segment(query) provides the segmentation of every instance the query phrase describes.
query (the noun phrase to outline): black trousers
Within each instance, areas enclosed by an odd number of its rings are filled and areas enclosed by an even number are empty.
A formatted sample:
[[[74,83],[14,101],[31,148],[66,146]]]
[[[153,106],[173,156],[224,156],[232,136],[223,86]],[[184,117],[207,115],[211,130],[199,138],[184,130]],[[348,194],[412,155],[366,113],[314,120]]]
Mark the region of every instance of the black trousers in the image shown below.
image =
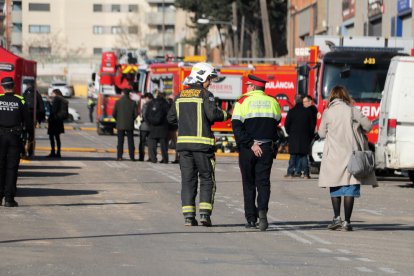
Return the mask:
[[[117,159],[122,158],[123,154],[124,144],[124,137],[127,136],[128,144],[129,155],[130,159],[134,159],[135,150],[135,146],[133,136],[133,130],[117,130],[118,143],[117,146]]]
[[[161,154],[162,158],[162,162],[167,163],[169,159],[168,154],[168,138],[166,137],[164,138],[148,138],[148,144],[149,158],[153,163],[157,162],[157,144],[160,143]]]
[[[53,154],[58,153],[56,154],[60,154],[61,150],[61,145],[60,134],[49,134],[49,138],[51,146],[51,153]],[[55,141],[56,139],[56,144],[57,148],[55,151]]]
[[[204,152],[180,151],[180,164],[182,183],[181,197],[182,203],[182,210],[185,217],[193,217],[196,213],[195,200],[197,195],[198,183],[198,178],[200,178],[200,189],[199,210],[200,214],[206,214],[211,215],[213,209],[215,190],[216,192],[215,176],[214,172],[215,168],[215,157],[214,152]]]
[[[0,134],[0,196],[4,196],[7,202],[15,198],[16,193],[16,189],[17,177],[20,159],[20,155],[22,146],[22,142],[20,137],[16,135],[12,134]]]
[[[244,201],[245,216],[247,221],[256,221],[258,216],[258,211],[267,211],[270,195],[270,177],[273,160],[273,154],[272,143],[267,143],[260,145],[263,153],[261,157],[256,157],[250,148],[240,147],[239,162],[242,177]],[[257,208],[256,205],[256,189],[257,191]]]
[[[140,134],[139,151],[139,160],[142,160],[143,162],[145,155],[145,146],[147,142],[148,134],[149,136],[149,131],[142,131],[141,129]]]

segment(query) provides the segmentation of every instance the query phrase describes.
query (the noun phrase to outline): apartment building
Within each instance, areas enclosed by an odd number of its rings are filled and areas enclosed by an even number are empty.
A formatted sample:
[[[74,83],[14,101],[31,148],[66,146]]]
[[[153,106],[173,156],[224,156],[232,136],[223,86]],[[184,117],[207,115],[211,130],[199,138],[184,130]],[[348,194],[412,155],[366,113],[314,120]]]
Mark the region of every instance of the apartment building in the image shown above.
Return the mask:
[[[0,44],[4,47],[18,54],[22,53],[22,1],[20,0],[17,1],[13,0],[0,0]]]
[[[288,8],[288,48],[290,57],[294,56],[295,48],[303,47],[305,37],[322,34],[327,35],[352,36],[404,37],[414,37],[414,22],[412,18],[412,0],[343,0],[339,1],[319,0],[290,0]]]

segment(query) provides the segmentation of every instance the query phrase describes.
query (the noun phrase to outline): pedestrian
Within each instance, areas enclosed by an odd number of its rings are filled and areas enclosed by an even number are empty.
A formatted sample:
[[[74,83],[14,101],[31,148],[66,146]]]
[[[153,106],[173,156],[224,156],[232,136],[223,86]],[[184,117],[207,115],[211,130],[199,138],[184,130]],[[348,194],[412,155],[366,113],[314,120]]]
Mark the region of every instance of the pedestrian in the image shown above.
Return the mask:
[[[17,187],[16,186],[18,175],[18,171],[22,146],[22,142],[20,136],[22,135],[23,127],[30,131],[33,127],[33,123],[29,114],[27,106],[23,97],[14,94],[14,80],[10,77],[6,77],[1,80],[1,84],[4,94],[0,95],[0,205],[2,205],[4,196],[5,198],[4,207],[15,207],[19,206],[15,199]]]
[[[355,123],[366,132],[370,131],[372,127],[372,122],[362,114],[360,110],[352,105],[352,101],[346,88],[341,86],[335,86],[330,92],[328,99],[328,107],[324,112],[318,133],[321,138],[325,138],[321,167],[319,178],[319,187],[329,187],[334,214],[333,222],[327,226],[331,230],[341,229],[345,231],[352,231],[351,220],[352,210],[353,212],[354,198],[360,197],[360,184],[365,184],[377,186],[376,178],[374,173],[363,179],[358,179],[351,175],[347,170],[347,165],[350,159],[355,141],[353,130],[351,125],[352,117],[355,125]],[[344,199],[344,205],[345,221],[342,221],[340,214],[342,196]]]
[[[151,100],[153,100],[153,94],[149,93],[146,93],[142,96],[141,101],[141,118],[140,131],[139,152],[139,161],[144,161],[145,155],[145,147],[147,144],[147,140],[149,133],[149,126],[148,122],[144,119],[144,115],[147,109],[148,105]]]
[[[94,109],[96,105],[96,95],[95,93],[93,84],[90,84],[89,86],[87,98],[87,107],[89,111],[89,118],[91,123],[95,122],[94,121],[93,117]]]
[[[312,118],[312,123],[314,123],[315,127],[314,133],[310,148],[309,147],[309,152],[307,157],[302,159],[302,161],[303,161],[301,165],[304,172],[310,172],[310,167],[309,158],[310,152],[311,154],[313,140],[317,139],[316,137],[318,136],[316,130],[317,119],[317,115],[318,111],[316,106],[314,105],[313,98],[309,95],[305,95],[303,98],[303,106],[310,109],[312,113],[313,117]],[[305,174],[305,178],[307,178],[306,176]],[[310,174],[309,177],[310,179]]]
[[[25,101],[29,111],[29,116],[31,116],[31,121],[35,124],[33,125],[40,124],[45,120],[45,109],[42,97],[38,91],[35,87],[35,83],[33,79],[26,82],[27,87],[23,94]],[[34,153],[35,143],[35,137],[34,127],[29,130],[24,130],[23,134],[24,138],[24,144],[22,148],[22,158],[26,159],[32,157]]]
[[[168,144],[170,149],[174,149],[175,151],[175,156],[174,161],[170,162],[173,164],[178,164],[179,162],[179,154],[177,150],[176,149],[177,137],[177,133],[178,127],[175,125],[173,125],[169,124],[168,135]],[[168,99],[169,106],[171,109],[171,107],[174,103],[174,98],[170,97]]]
[[[278,140],[277,127],[281,119],[281,112],[279,104],[275,98],[268,96],[264,93],[266,81],[253,75],[248,75],[249,80],[245,83],[247,86],[247,93],[242,96],[235,104],[232,116],[232,126],[239,152],[239,165],[242,177],[245,217],[247,221],[246,228],[256,228],[257,217],[259,220],[259,227],[261,231],[265,231],[268,227],[267,214],[271,188],[270,177],[273,160],[273,142]],[[257,194],[257,207],[256,204],[256,192]]]
[[[46,157],[53,158],[61,158],[61,143],[60,134],[64,133],[64,123],[65,115],[62,115],[63,111],[67,105],[67,100],[63,96],[59,89],[54,89],[52,92],[52,101],[49,105],[50,114],[48,118],[48,132],[51,148],[51,153]],[[55,141],[57,148],[55,150]]]
[[[122,97],[116,102],[115,107],[113,111],[113,117],[116,121],[117,137],[117,161],[122,161],[123,154],[124,148],[124,139],[127,135],[129,156],[131,161],[135,161],[135,148],[133,136],[134,134],[134,122],[138,115],[138,107],[136,102],[130,99],[130,90],[125,88],[122,92]]]
[[[200,178],[200,188],[199,205],[200,221],[202,225],[207,227],[212,225],[211,218],[216,187],[215,182],[215,139],[211,127],[214,122],[227,120],[229,114],[217,107],[214,100],[214,96],[208,89],[211,83],[218,75],[214,67],[207,63],[198,63],[193,66],[190,74],[184,81],[184,85],[189,86],[179,93],[170,109],[168,116],[168,122],[173,125],[178,125],[178,133],[176,149],[179,153],[180,157],[181,180],[182,184],[181,194],[182,208],[186,226],[197,226],[195,201],[197,196],[198,178]]]
[[[167,101],[165,98],[165,93],[160,91],[155,91],[155,98],[151,101],[149,103],[144,115],[144,120],[148,122],[149,126],[148,145],[149,158],[152,163],[157,163],[157,145],[159,142],[160,146],[162,159],[161,159],[160,163],[168,163],[168,131],[169,125],[167,119],[167,115],[169,110],[169,106]]]
[[[310,146],[314,136],[316,124],[312,110],[304,107],[302,95],[297,95],[295,101],[296,103],[294,107],[288,111],[285,122],[285,129],[288,135],[288,145],[290,157],[286,177],[301,177],[303,172],[303,177],[310,180],[309,166],[302,166],[308,164],[308,155],[310,151]]]

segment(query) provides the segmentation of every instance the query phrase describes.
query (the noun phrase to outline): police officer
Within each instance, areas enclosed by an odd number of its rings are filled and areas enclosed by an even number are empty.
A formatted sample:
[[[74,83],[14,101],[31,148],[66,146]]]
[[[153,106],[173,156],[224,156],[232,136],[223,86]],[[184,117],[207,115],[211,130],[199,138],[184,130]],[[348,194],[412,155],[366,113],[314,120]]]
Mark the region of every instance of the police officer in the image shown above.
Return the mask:
[[[277,126],[281,119],[281,113],[279,104],[273,97],[267,96],[264,92],[266,81],[259,78],[253,75],[248,75],[247,88],[247,92],[236,102],[232,116],[232,127],[239,150],[239,165],[242,176],[244,201],[245,217],[247,221],[246,228],[256,228],[257,217],[259,217],[259,227],[261,231],[265,231],[268,227],[267,214],[270,195],[270,177],[273,160],[273,141],[277,140]],[[258,194],[256,207],[256,189]]]
[[[168,122],[173,125],[178,125],[178,133],[176,149],[180,155],[180,164],[182,183],[181,197],[182,203],[182,211],[185,216],[185,226],[197,226],[198,222],[195,218],[196,212],[195,199],[197,195],[198,178],[200,178],[200,201],[199,205],[200,221],[203,226],[212,226],[210,217],[213,209],[214,195],[216,189],[214,172],[215,168],[215,141],[214,136],[211,130],[211,125],[217,121],[223,121],[228,118],[228,114],[216,106],[214,96],[208,89],[213,79],[217,77],[217,73],[212,65],[205,63],[197,63],[193,67],[189,76],[184,80],[184,84],[189,86],[178,95],[168,114]]]
[[[21,136],[24,125],[30,132],[33,127],[24,98],[13,93],[14,85],[13,79],[9,77],[6,77],[1,80],[1,85],[4,91],[4,95],[0,95],[0,205],[3,201],[3,197],[5,197],[5,207],[17,207],[18,203],[14,199],[16,192],[17,175],[19,164],[22,145]]]

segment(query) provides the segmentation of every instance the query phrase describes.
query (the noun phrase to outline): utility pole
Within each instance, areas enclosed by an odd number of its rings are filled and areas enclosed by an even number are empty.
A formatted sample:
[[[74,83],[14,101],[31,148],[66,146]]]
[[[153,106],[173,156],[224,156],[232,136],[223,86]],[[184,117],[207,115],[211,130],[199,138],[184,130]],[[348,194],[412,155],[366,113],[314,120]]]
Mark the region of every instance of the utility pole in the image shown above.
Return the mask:
[[[162,54],[165,55],[165,0],[163,0],[162,3]]]
[[[269,21],[269,18],[267,8],[267,1],[265,0],[260,0],[260,4],[262,21],[263,32],[265,51],[265,57],[269,58],[273,58],[273,53],[271,37]]]
[[[232,25],[237,27],[238,26],[237,9],[237,5],[236,1],[233,1],[232,6],[232,12],[233,20]],[[238,55],[238,41],[237,30],[233,29],[233,39],[234,53],[234,57],[237,57]]]

